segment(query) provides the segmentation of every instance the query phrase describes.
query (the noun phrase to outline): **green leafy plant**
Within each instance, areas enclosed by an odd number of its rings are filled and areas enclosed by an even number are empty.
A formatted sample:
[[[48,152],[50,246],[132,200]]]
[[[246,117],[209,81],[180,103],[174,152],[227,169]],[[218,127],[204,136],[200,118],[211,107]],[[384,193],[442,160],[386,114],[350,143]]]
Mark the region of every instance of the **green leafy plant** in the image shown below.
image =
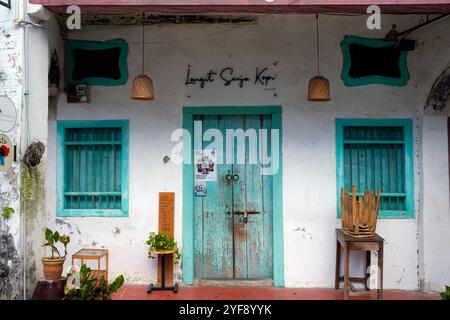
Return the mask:
[[[444,291],[440,293],[442,300],[450,300],[450,286],[445,286],[445,291]]]
[[[9,207],[5,207],[7,208],[3,209],[2,214],[1,214],[3,218],[8,219],[9,219],[10,215],[15,212],[13,208]]]
[[[55,257],[55,252],[58,256],[58,258],[61,258],[61,255],[56,245],[59,241],[63,244],[64,248],[64,254],[63,258],[65,258],[67,254],[67,246],[70,241],[70,237],[67,235],[60,235],[58,231],[53,232],[53,231],[48,228],[47,227],[44,234],[46,241],[47,242],[43,244],[43,246],[48,247],[51,251],[52,254],[51,257],[53,260]]]
[[[119,275],[113,282],[109,283],[106,281],[103,275],[99,278],[96,277],[96,272],[91,272],[91,269],[86,265],[82,265],[79,274],[79,285],[72,285],[69,280],[64,290],[65,295],[62,300],[111,300],[112,294],[116,292],[124,283],[124,279],[123,275]],[[69,279],[74,273],[68,275]]]
[[[147,245],[149,245],[149,258],[154,259],[154,257],[151,252],[154,251],[161,251],[174,250],[174,263],[176,264],[179,262],[181,255],[176,243],[170,234],[163,232],[157,233],[151,232],[147,241]]]

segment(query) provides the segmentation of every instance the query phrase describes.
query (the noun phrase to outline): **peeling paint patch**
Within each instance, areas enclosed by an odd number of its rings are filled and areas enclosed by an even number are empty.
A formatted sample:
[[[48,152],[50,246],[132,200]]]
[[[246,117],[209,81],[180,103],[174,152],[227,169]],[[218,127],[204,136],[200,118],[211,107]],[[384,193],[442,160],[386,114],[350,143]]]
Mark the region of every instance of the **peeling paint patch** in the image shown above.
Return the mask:
[[[312,234],[308,232],[307,232],[305,227],[298,227],[292,230],[295,232],[301,232],[302,236],[303,239],[307,239],[311,240],[312,238]]]
[[[180,14],[146,14],[144,19],[141,13],[124,13],[120,14],[112,13],[84,13],[81,17],[81,25],[140,25],[144,24],[149,25],[176,24],[248,24],[257,22],[257,17],[246,15],[239,16],[233,15],[208,14],[198,15],[188,14],[184,15]],[[69,16],[67,13],[58,13],[56,17],[61,28],[66,30],[66,22]]]
[[[3,31],[2,29],[2,34],[5,38],[9,39],[11,36],[11,35],[5,28]]]
[[[73,229],[72,228],[71,224],[67,222],[60,218],[56,218],[56,224],[63,225],[67,226],[69,229]]]
[[[0,300],[9,299],[20,299],[20,262],[16,248],[14,244],[14,239],[7,224],[0,220]]]
[[[120,228],[116,227],[115,228],[113,232],[113,236],[115,237],[119,235],[120,235],[121,231]]]

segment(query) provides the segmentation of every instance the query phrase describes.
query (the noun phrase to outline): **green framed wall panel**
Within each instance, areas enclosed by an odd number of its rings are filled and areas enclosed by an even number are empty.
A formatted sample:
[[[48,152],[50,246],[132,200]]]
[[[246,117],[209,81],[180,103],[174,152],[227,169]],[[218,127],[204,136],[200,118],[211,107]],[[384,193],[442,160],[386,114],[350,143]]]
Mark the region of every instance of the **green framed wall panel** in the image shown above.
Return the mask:
[[[69,39],[65,41],[66,53],[66,68],[67,66],[66,74],[66,78],[69,84],[76,84],[85,83],[92,86],[115,86],[127,84],[128,78],[127,58],[128,56],[128,45],[126,41],[122,39],[116,39],[105,41],[98,41],[76,40]],[[72,75],[74,70],[73,49],[96,50],[114,49],[112,48],[119,48],[121,49],[118,61],[121,76],[119,79],[115,79],[99,77],[90,77],[83,80],[73,80]]]
[[[400,51],[399,61],[400,77],[398,78],[394,78],[376,75],[354,78],[350,76],[351,63],[350,44],[357,44],[374,48],[379,48],[392,46],[397,44],[396,42],[377,39],[364,38],[356,36],[350,36],[346,35],[341,43],[341,48],[343,56],[343,67],[341,73],[341,78],[346,86],[351,87],[372,84],[381,84],[401,87],[406,85],[410,78],[407,66],[407,51]]]

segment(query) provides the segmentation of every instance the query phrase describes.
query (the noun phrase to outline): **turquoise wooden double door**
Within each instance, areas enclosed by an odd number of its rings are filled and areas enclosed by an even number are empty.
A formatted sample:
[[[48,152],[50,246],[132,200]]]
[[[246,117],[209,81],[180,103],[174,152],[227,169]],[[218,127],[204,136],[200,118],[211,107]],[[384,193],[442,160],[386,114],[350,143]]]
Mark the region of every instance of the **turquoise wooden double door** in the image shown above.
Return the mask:
[[[197,194],[194,198],[194,270],[196,279],[273,279],[273,231],[272,176],[263,174],[264,159],[261,155],[271,153],[270,128],[271,130],[271,115],[206,115],[194,117],[202,136],[196,147],[201,144],[203,149],[215,150],[217,163],[208,169],[216,170],[215,181],[207,181],[202,185],[206,186],[205,194]],[[246,132],[245,139],[238,140],[239,133]],[[197,174],[200,170],[200,166],[194,163],[193,168]]]

